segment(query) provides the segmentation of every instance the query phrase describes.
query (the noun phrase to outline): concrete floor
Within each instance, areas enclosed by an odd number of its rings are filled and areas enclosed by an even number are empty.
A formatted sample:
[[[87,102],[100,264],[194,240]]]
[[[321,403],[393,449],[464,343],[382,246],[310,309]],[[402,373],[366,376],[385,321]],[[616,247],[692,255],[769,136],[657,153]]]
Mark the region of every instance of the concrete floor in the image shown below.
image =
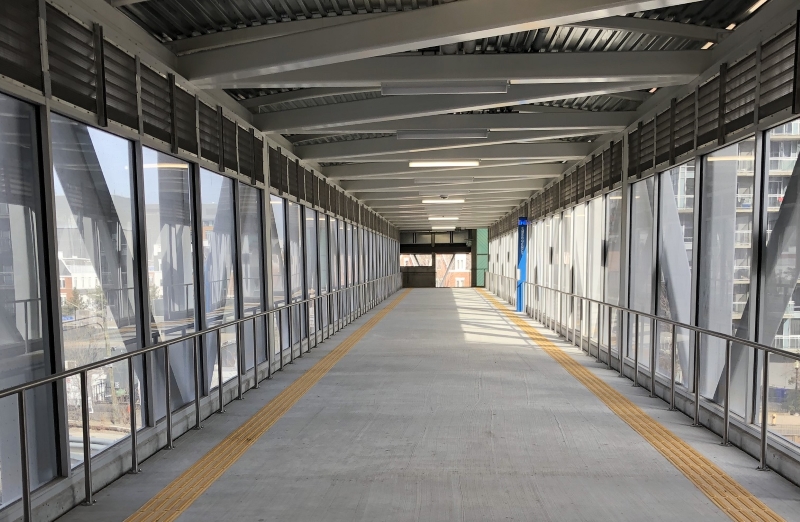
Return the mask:
[[[182,515],[181,521],[350,521],[644,520],[727,520],[726,516],[671,464],[545,353],[534,345],[472,289],[416,289],[412,292]],[[247,400],[230,405],[230,415],[211,417],[205,430],[180,438],[177,450],[162,452],[142,465],[146,474],[126,477],[99,493],[97,506],[73,510],[63,520],[122,520],[236,426],[371,316],[372,312],[247,396]],[[719,447],[707,430],[682,428],[691,422],[680,413],[667,412],[663,402],[636,396],[636,402],[682,437],[683,430],[695,446],[790,521],[799,510],[800,490],[772,473],[754,472],[751,459],[737,449]],[[644,393],[606,372],[626,395]],[[600,366],[576,352],[588,367]]]

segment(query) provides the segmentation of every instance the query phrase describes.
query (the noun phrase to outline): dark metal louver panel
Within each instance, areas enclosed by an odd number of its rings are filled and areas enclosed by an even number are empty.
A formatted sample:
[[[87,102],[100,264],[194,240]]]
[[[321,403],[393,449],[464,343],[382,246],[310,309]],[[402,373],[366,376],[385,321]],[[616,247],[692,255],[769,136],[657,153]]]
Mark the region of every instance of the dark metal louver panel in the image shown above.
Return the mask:
[[[297,173],[298,183],[298,198],[305,201],[309,200],[307,193],[307,189],[305,184],[306,178],[306,169],[297,165],[296,169]]]
[[[285,172],[282,168],[282,164],[280,151],[272,148],[268,149],[269,174],[270,186],[280,191],[284,192],[285,190],[284,182],[285,178]]]
[[[329,210],[328,193],[328,185],[321,178],[317,178],[317,183],[318,205],[319,207],[326,211]]]
[[[694,92],[677,101],[675,113],[674,133],[674,155],[678,157],[694,149],[695,111],[695,101]]]
[[[195,154],[197,153],[197,120],[196,99],[194,96],[180,88],[175,88],[175,107],[177,127],[177,133],[178,147]]]
[[[754,51],[728,68],[726,78],[724,100],[724,130],[726,135],[737,131],[754,123],[754,117],[756,86],[756,73],[757,69],[756,54]]]
[[[613,144],[609,148],[603,151],[601,161],[602,175],[601,186],[596,190],[603,190],[601,189],[610,185],[610,180],[612,165],[612,152]]]
[[[222,122],[222,127],[223,137],[222,141],[223,145],[223,151],[224,167],[233,171],[238,171],[237,148],[237,138],[236,136],[237,126],[235,122],[223,117]]]
[[[138,119],[136,85],[136,63],[135,58],[107,41],[103,44],[106,99],[106,112],[109,119],[134,129],[138,129]]]
[[[669,161],[670,157],[670,138],[671,130],[670,125],[671,109],[667,109],[657,114],[655,119],[656,129],[655,156],[655,164],[657,165]]]
[[[655,134],[655,120],[653,119],[645,122],[641,128],[641,133],[640,137],[641,141],[641,147],[639,157],[639,172],[643,172],[653,167],[654,152],[655,142],[654,144]]]
[[[592,161],[592,195],[597,195],[602,189],[602,156],[593,156]]]
[[[313,206],[318,206],[317,179],[310,170],[304,170],[305,184],[306,196],[306,200]]]
[[[288,190],[289,194],[299,199],[299,191],[297,169],[297,163],[294,161],[284,157],[288,174]]]
[[[698,108],[697,112],[698,126],[698,134],[697,145],[702,146],[715,141],[718,139],[719,100],[719,89],[720,77],[717,75],[699,87],[698,96]]]
[[[245,176],[252,177],[254,160],[253,153],[253,142],[254,138],[252,134],[239,126],[238,131],[238,144],[239,172]]]
[[[0,3],[0,74],[8,77],[38,89],[42,89],[41,57],[38,37],[39,33],[37,0],[9,0]]]
[[[198,114],[199,118],[200,156],[215,163],[219,163],[220,146],[218,112],[213,108],[201,102],[200,101]]]
[[[576,183],[576,196],[579,201],[585,197],[586,193],[586,169],[585,165],[578,165],[576,172],[577,176]]]
[[[264,159],[263,155],[264,151],[264,146],[263,141],[259,138],[255,138],[254,143],[254,179],[258,182],[265,183],[264,168]]]
[[[611,152],[611,174],[609,182],[609,188],[622,181],[623,167],[623,143],[622,140],[612,143]]]
[[[143,125],[145,134],[160,140],[170,143],[172,135],[172,122],[169,80],[146,66],[141,65],[141,92]]]
[[[760,82],[759,117],[763,118],[776,113],[792,105],[795,43],[796,30],[794,25],[774,38],[763,44],[762,49]]]
[[[628,176],[634,175],[637,173],[639,150],[639,132],[637,128],[628,134]]]
[[[47,4],[47,15],[48,58],[53,96],[92,112],[97,111],[97,74],[93,32],[57,9]]]

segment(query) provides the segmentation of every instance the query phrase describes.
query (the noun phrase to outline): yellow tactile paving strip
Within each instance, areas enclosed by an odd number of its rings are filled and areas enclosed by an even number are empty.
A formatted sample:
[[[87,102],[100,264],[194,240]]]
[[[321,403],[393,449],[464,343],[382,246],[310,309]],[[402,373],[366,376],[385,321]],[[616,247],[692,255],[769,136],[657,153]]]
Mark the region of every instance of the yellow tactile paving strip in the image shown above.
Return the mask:
[[[338,346],[279,394],[245,423],[228,436],[132,515],[125,522],[153,521],[164,522],[175,520],[229,468],[266,432],[287,412],[371,329],[379,322],[409,293],[407,289],[389,304],[350,335]]]
[[[549,340],[540,334],[538,330],[510,310],[486,291],[481,290],[481,294],[523,331],[540,347],[565,368],[568,372],[597,396],[610,409],[645,439],[693,483],[716,505],[732,519],[738,521],[783,521],[781,517],[710,461],[685,442],[649,416],[632,402],[600,379]]]

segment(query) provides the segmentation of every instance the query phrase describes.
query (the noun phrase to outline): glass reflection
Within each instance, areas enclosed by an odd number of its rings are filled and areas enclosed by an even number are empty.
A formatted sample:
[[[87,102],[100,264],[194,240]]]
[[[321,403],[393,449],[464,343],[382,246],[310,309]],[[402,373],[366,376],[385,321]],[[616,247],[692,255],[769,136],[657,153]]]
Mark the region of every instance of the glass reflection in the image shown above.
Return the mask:
[[[279,307],[287,304],[286,251],[286,234],[284,209],[285,201],[279,197],[270,194],[270,212],[272,280],[273,284],[273,307]],[[276,341],[274,349],[276,354],[280,354],[281,350],[289,348],[288,325],[288,311],[283,311],[273,315],[273,326]]]
[[[242,278],[242,285],[243,317],[263,312],[264,300],[262,292],[263,287],[262,238],[263,230],[261,217],[262,199],[262,190],[244,183],[239,183],[239,198],[238,203],[240,227],[240,257]],[[258,363],[266,361],[267,349],[267,343],[265,333],[265,318],[261,317],[245,324],[243,349],[246,369],[253,368],[253,359],[256,346],[258,347],[257,355]]]
[[[654,217],[654,181],[652,177],[631,185],[630,265],[629,270],[629,308],[647,313],[653,313],[653,276],[655,267],[653,253]],[[646,368],[650,367],[650,360],[649,355],[653,340],[651,336],[652,320],[640,317],[639,322],[638,352],[639,364]],[[630,327],[630,337],[633,343],[634,333],[634,322]]]

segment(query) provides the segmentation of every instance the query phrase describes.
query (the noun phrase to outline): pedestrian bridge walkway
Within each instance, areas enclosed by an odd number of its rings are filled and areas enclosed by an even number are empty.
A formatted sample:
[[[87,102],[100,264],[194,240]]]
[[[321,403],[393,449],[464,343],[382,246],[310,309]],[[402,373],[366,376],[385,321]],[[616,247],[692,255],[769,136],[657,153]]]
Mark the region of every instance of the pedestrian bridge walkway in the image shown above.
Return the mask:
[[[207,419],[204,429],[179,437],[174,450],[161,452],[143,463],[140,475],[124,477],[97,494],[97,505],[73,509],[63,521],[166,520],[199,521],[457,521],[738,520],[800,520],[800,489],[776,474],[756,471],[757,462],[736,448],[720,446],[718,437],[705,429],[691,427],[691,420],[611,371],[479,289],[418,289],[403,291],[303,357],[220,414]]]

